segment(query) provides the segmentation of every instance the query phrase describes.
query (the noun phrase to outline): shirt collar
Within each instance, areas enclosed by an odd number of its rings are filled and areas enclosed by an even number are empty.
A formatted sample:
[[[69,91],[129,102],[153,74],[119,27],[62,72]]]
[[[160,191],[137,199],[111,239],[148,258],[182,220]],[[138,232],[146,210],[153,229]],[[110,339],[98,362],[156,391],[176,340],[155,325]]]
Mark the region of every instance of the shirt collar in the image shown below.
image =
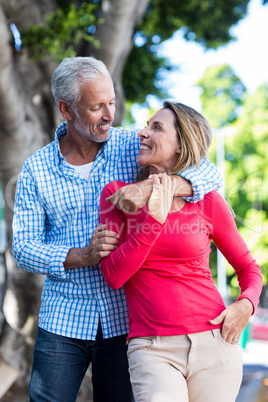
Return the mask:
[[[61,153],[59,144],[59,140],[65,135],[67,134],[67,121],[63,121],[57,128],[55,134],[55,142],[59,158],[61,159],[65,159]]]

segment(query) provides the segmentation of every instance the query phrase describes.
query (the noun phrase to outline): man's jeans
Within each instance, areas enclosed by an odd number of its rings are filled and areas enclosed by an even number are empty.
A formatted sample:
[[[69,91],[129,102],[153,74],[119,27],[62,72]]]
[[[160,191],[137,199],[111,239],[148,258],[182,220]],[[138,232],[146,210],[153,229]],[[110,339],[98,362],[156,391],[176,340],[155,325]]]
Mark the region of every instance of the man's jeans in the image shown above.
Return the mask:
[[[100,324],[95,342],[91,341],[82,340],[60,336],[46,331],[38,327],[38,329],[34,351],[34,356],[30,386],[29,389],[31,402],[39,402],[43,401],[52,402],[72,402],[76,401],[79,389],[89,364],[92,363],[93,402],[129,402],[134,401],[129,377],[127,356],[126,335],[105,339],[103,338]]]

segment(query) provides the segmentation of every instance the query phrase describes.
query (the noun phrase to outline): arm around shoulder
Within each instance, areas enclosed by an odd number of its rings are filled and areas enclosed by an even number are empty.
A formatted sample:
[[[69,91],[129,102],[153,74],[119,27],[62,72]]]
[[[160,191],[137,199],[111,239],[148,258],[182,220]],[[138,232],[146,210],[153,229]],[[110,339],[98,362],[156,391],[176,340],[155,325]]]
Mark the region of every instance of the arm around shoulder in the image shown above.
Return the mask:
[[[187,201],[195,203],[203,199],[206,194],[214,190],[218,190],[222,185],[222,179],[218,169],[214,164],[205,158],[203,158],[200,163],[199,167],[195,166],[189,167],[179,174],[181,176],[185,179],[191,182],[193,193],[193,197],[184,197]]]

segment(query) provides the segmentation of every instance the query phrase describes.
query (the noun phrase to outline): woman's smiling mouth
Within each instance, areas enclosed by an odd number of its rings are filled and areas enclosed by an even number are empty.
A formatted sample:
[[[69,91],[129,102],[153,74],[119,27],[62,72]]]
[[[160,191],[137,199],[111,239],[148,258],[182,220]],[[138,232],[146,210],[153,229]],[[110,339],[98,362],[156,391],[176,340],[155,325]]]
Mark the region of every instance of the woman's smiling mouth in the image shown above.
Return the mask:
[[[151,150],[151,147],[147,146],[149,145],[141,144],[140,146],[140,150]]]

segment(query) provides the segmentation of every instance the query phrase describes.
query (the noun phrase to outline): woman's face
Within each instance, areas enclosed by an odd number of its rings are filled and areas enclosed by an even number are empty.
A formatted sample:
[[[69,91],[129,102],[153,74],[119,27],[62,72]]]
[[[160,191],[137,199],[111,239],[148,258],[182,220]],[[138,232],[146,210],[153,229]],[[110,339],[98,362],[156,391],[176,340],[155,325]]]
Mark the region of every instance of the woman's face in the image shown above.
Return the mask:
[[[173,112],[169,109],[161,109],[153,115],[151,119],[147,123],[146,127],[138,133],[140,140],[140,150],[137,159],[137,163],[144,166],[149,166],[150,174],[159,173],[170,172],[175,165],[180,151],[180,146],[175,126],[176,121]]]

